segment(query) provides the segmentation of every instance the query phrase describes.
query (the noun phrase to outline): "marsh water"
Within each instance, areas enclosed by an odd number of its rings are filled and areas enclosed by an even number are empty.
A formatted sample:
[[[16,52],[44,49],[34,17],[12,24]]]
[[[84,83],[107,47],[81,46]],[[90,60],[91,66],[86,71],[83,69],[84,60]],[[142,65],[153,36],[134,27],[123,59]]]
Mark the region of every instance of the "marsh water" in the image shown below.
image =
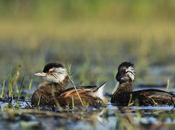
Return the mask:
[[[153,106],[142,107],[138,106],[126,107],[121,107],[113,106],[112,104],[108,103],[106,107],[100,108],[99,109],[95,108],[70,109],[66,109],[66,110],[58,108],[59,109],[41,108],[32,108],[30,104],[30,99],[31,95],[36,88],[38,83],[34,83],[31,89],[22,89],[21,93],[20,98],[5,97],[0,99],[1,112],[0,113],[0,130],[17,130],[30,129],[35,130],[39,129],[48,130],[62,130],[66,129],[75,130],[110,130],[108,129],[115,130],[134,130],[136,129],[141,130],[145,130],[149,129],[154,130],[171,130],[175,128],[175,106],[159,106],[151,107]],[[148,88],[157,88],[173,92],[175,92],[174,88],[174,84],[172,81],[173,77],[170,77],[171,73],[171,67],[166,68],[158,67],[154,67],[149,69],[147,73],[148,78],[145,78],[145,82],[139,81],[136,82],[135,87],[136,90]],[[116,82],[110,80],[107,86],[114,86]],[[109,92],[107,87],[106,90],[107,95],[109,95],[111,90]],[[156,83],[152,83],[152,81],[157,81]],[[162,80],[160,79],[168,79],[166,80]]]
[[[146,129],[155,130],[170,130],[175,129],[175,113],[174,106],[138,107],[139,106],[127,107],[121,107],[113,106],[109,103],[106,107],[98,109],[90,108],[75,109],[71,110],[42,108],[31,108],[30,103],[30,97],[42,80],[33,76],[35,72],[42,71],[45,64],[51,62],[62,62],[68,70],[69,68],[71,76],[76,85],[99,85],[104,82],[108,81],[104,91],[109,95],[116,84],[115,77],[118,65],[124,61],[130,61],[135,64],[136,74],[136,79],[134,85],[134,89],[158,88],[175,93],[175,63],[174,59],[175,55],[175,2],[172,0],[145,0],[141,1],[135,0],[78,0],[75,2],[72,0],[0,0],[0,109],[0,130],[33,130],[37,129],[48,130],[62,130],[66,129],[75,130],[106,130],[110,129],[127,130],[139,130]]]
[[[108,104],[106,108],[100,109],[91,108],[82,110],[57,111],[40,110],[28,109],[21,109],[14,111],[10,109],[4,109],[7,104],[1,103],[1,108],[2,110],[0,119],[1,121],[0,129],[5,130],[17,130],[30,129],[35,130],[33,129],[53,130],[57,129],[84,130],[107,130],[109,129],[114,130],[119,129],[117,130],[128,129],[139,129],[137,130],[143,129],[147,130],[148,129],[156,130],[160,129],[163,130],[174,129],[175,121],[174,117],[175,115],[174,110],[174,106],[172,106],[142,107],[135,106],[131,107],[118,107]],[[26,102],[18,102],[21,108],[28,105]]]
[[[107,129],[116,130],[137,130],[147,129],[156,130],[168,130],[175,129],[175,111],[174,106],[138,107],[139,106],[127,107],[122,107],[112,106],[109,102],[106,107],[98,109],[94,108],[87,108],[68,110],[61,109],[35,108],[31,108],[30,103],[30,98],[32,94],[37,88],[37,85],[43,81],[32,76],[27,76],[26,80],[20,77],[18,85],[13,85],[14,94],[20,92],[20,98],[17,99],[6,96],[5,94],[9,92],[9,86],[8,84],[17,79],[12,77],[18,77],[18,66],[16,70],[13,70],[12,76],[7,80],[1,84],[1,91],[0,95],[2,95],[3,85],[4,84],[6,90],[4,94],[3,98],[0,98],[0,104],[1,108],[0,117],[0,130],[18,130],[29,129],[36,130],[34,129],[53,130],[62,130],[66,129],[75,130],[109,130]],[[135,90],[149,88],[158,88],[169,91],[175,92],[174,81],[174,66],[154,66],[149,68],[145,71],[137,73],[137,77],[134,86]],[[77,73],[73,74],[76,84],[80,84],[80,82],[76,83],[77,79],[81,81],[85,84],[90,84],[95,83],[93,81],[97,81],[102,82],[107,79],[112,79],[107,82],[107,86],[105,88],[105,92],[109,95],[111,93],[114,86],[115,86],[116,82],[114,78],[116,72],[110,73],[115,67],[111,65],[107,70],[105,65],[100,68],[96,65],[91,65],[88,61],[84,64],[80,64],[76,67],[73,66],[73,71]],[[30,71],[35,72],[42,69],[43,64],[33,70],[29,68]],[[27,74],[25,73],[22,75],[32,75],[31,72],[27,72]],[[21,69],[25,71],[26,66]],[[33,79],[30,85],[30,79]]]
[[[98,108],[64,109],[59,109],[61,108],[54,109],[39,107],[41,108],[31,108],[30,99],[27,100],[22,98],[20,99],[15,99],[8,97],[10,98],[4,98],[0,100],[1,111],[0,114],[0,129],[5,130],[26,130],[24,129],[39,130],[41,129],[44,130],[91,130],[133,130],[137,129],[138,130],[148,130],[146,129],[155,130],[170,130],[174,129],[175,125],[175,106],[143,106],[119,107],[111,105],[113,104],[108,103],[106,107],[101,108],[97,109]],[[143,84],[139,84],[136,89],[144,89],[149,85]],[[162,89],[166,89],[164,85],[156,85]],[[35,90],[31,90],[27,91],[29,95]],[[172,92],[175,92],[174,88],[169,90]],[[151,85],[152,87],[156,87],[155,85]]]

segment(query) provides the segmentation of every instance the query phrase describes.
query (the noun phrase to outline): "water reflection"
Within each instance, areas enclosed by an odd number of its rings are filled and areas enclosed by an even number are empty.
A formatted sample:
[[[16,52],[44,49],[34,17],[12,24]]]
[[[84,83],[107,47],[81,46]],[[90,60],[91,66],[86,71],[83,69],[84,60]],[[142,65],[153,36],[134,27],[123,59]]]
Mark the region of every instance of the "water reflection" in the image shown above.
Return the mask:
[[[143,129],[149,129],[154,130],[161,129],[165,130],[172,129],[175,125],[175,115],[174,106],[159,106],[151,107],[153,106],[141,107],[134,106],[130,107],[119,107],[108,104],[106,108],[98,109],[91,108],[87,109],[79,110],[59,111],[55,112],[46,110],[41,110],[29,109],[30,102],[22,101],[15,102],[13,99],[10,103],[1,101],[0,103],[2,112],[0,114],[1,116],[0,121],[1,119],[0,129],[20,130],[24,128],[31,129],[42,129],[46,130],[55,129],[71,129],[75,130],[79,129],[88,130],[95,130],[93,129],[102,130],[106,130],[110,129],[115,130],[123,130],[130,129],[128,130]],[[21,109],[17,110],[13,109],[14,106],[17,106]],[[12,109],[9,109],[9,104],[13,105]]]

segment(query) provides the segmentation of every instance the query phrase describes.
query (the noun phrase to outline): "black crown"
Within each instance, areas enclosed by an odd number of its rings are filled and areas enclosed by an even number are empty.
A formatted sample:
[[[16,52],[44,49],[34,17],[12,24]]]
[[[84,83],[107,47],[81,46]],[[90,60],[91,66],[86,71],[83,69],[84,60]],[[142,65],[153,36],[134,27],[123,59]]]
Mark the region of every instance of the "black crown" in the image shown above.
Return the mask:
[[[61,68],[59,67],[64,68],[64,67],[62,64],[58,63],[49,63],[47,64],[46,64],[43,70],[43,72],[47,73],[51,68]]]
[[[127,61],[123,62],[119,65],[118,70],[123,67],[127,67],[126,68],[130,67],[134,67],[134,64],[130,62],[125,62]]]

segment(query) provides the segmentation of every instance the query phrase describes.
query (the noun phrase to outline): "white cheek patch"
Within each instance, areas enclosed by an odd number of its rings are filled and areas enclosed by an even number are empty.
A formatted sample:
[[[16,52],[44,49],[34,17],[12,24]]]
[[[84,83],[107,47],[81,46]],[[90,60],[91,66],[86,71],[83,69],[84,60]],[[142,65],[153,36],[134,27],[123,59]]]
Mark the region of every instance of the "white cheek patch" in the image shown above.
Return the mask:
[[[66,69],[64,68],[54,68],[55,73],[54,71],[52,74],[48,74],[46,77],[46,81],[47,80],[51,82],[55,82],[58,83],[63,82],[65,78],[66,78],[68,74]]]
[[[56,71],[58,73],[56,73],[59,80],[62,81],[68,76],[67,70],[64,68],[57,68]]]
[[[56,81],[59,82],[63,82],[64,80],[67,76],[67,74],[61,74],[55,73],[54,76],[56,77]]]
[[[132,80],[136,79],[135,78],[135,72],[133,67],[128,67],[130,68],[126,69],[127,74],[131,79]]]
[[[65,68],[59,67],[61,68],[54,68],[55,72],[57,72],[59,74],[67,74],[67,70]]]
[[[44,78],[44,79],[50,82],[58,82],[56,78],[55,77],[55,76],[49,74],[45,77]]]
[[[131,78],[132,82],[135,78],[135,76],[130,72],[127,73],[127,75]]]

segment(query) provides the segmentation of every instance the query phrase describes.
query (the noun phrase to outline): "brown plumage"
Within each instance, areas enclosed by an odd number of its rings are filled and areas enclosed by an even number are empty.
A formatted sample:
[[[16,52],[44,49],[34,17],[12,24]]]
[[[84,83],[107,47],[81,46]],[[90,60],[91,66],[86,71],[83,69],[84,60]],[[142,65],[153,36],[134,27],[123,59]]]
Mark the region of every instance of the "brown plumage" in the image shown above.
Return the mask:
[[[111,103],[115,103],[113,104],[118,105],[127,106],[129,103],[130,97],[131,95],[130,94],[132,91],[132,83],[130,82],[125,83],[119,84],[118,88],[113,94],[111,98]]]
[[[159,105],[175,105],[175,95],[169,92],[163,91],[165,90],[151,89],[147,89],[145,90],[133,91],[132,93],[133,97],[132,100],[135,105],[139,104],[140,105],[152,105],[150,106]]]
[[[46,82],[41,84],[37,90],[33,93],[31,100],[31,104],[34,106],[48,106],[52,107],[56,106],[67,107],[67,106],[71,107],[76,106],[74,107],[89,106],[97,107],[105,105],[104,104],[103,97],[101,99],[101,93],[102,87],[104,87],[104,84],[101,85],[103,86],[98,87],[97,86],[93,86],[93,88],[86,88],[90,86],[82,86],[77,88],[77,91],[73,88],[66,89],[67,84],[69,83],[69,78],[66,70],[62,65],[54,63],[50,63],[45,66],[42,73],[38,73],[34,75],[42,77],[48,81]],[[100,91],[100,95],[99,93]]]
[[[63,87],[56,83],[52,83],[44,82],[46,83],[41,83],[43,84],[39,85],[39,87],[33,94],[31,100],[31,104],[35,106],[40,105],[49,105],[50,103],[50,99],[56,96],[60,95],[63,90]]]
[[[54,97],[59,96],[61,93],[65,88],[69,82],[69,79],[66,71],[62,64],[54,63],[50,63],[44,66],[43,72],[39,73],[36,73],[35,75],[43,78],[47,80],[46,81],[40,84],[38,89],[34,92],[31,98],[31,104],[34,106],[49,105],[53,104],[52,101],[53,98],[54,100]],[[56,74],[59,73],[60,73],[63,72],[63,76],[62,80],[57,80],[58,77],[59,79],[59,75]]]
[[[58,101],[59,105],[64,107],[67,106],[71,107],[76,106],[76,107],[78,106],[82,107],[83,106],[88,106],[99,107],[104,105],[104,103],[103,99],[100,98],[95,95],[95,91],[97,90],[93,89],[88,89],[84,88],[80,87],[82,88],[77,89],[77,91],[73,88],[72,88],[68,90],[63,91],[62,94],[55,99]]]
[[[51,83],[50,84],[46,84],[42,86],[34,92],[34,93],[31,100],[32,100],[32,105],[37,106],[37,105],[42,106],[49,106],[54,107],[52,106],[70,107],[76,107],[89,106],[98,107],[103,106],[105,105],[104,100],[95,95],[96,91],[98,91],[96,88],[98,86],[94,86],[95,88],[93,89],[94,88],[89,89],[84,86],[78,87],[77,91],[76,92],[75,88],[70,88],[65,90],[62,88],[58,89],[59,86],[57,84]],[[46,85],[48,86],[45,86]]]
[[[124,62],[119,66],[117,76],[116,74],[116,78],[119,83],[117,90],[113,93],[111,100],[111,104],[112,103],[115,105],[121,106],[136,105],[146,106],[151,105],[151,106],[160,105],[175,105],[175,95],[173,94],[172,93],[157,89],[148,89],[136,91],[133,91],[133,83],[135,76],[134,68],[133,64],[132,64],[128,62]]]

